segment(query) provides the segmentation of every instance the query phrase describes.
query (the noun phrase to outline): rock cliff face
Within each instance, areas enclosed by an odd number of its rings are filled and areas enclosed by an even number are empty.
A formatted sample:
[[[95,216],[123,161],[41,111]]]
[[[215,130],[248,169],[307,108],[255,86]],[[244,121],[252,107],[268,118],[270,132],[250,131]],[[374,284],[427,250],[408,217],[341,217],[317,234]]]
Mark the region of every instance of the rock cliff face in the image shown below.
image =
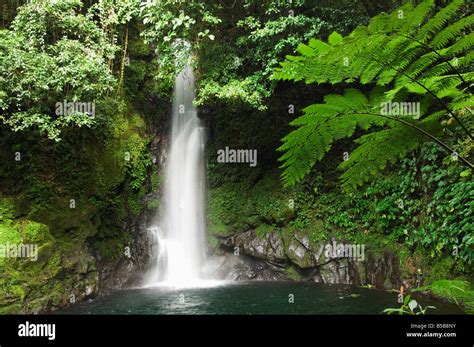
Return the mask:
[[[137,217],[129,220],[124,228],[130,236],[130,242],[127,249],[123,251],[125,255],[113,261],[101,258],[99,253],[94,255],[98,265],[100,278],[99,283],[100,293],[107,293],[113,290],[139,285],[142,281],[148,265],[150,255],[148,251],[149,247],[149,242],[147,228],[151,216],[146,213],[142,213]]]
[[[332,283],[362,285],[372,285],[378,288],[399,288],[401,283],[399,263],[399,259],[388,249],[377,254],[370,250],[359,250],[359,254],[339,254],[331,252],[335,245],[341,249],[352,246],[342,241],[332,239],[328,242],[313,243],[305,235],[297,233],[291,236],[282,236],[277,232],[269,232],[260,238],[254,229],[229,237],[219,237],[220,247],[215,253],[215,263],[218,268],[217,275],[223,279],[246,280],[290,280],[311,281],[319,283]]]
[[[78,219],[73,212],[49,221],[48,225],[36,222],[17,216],[14,206],[9,200],[0,198],[0,211],[5,219],[0,220],[0,234],[10,242],[20,243],[25,246],[32,245],[37,247],[36,259],[8,257],[4,258],[0,257],[0,314],[11,313],[20,313],[33,314],[54,311],[90,299],[114,289],[118,289],[140,284],[147,262],[147,236],[146,228],[148,216],[145,212],[136,217],[128,217],[123,228],[130,236],[128,258],[122,246],[116,250],[117,257],[106,257],[95,244],[97,235],[102,227],[104,221],[96,214],[83,212]]]
[[[54,311],[110,291],[139,284],[148,262],[147,227],[159,202],[159,165],[150,159],[160,154],[160,138],[158,129],[150,130],[154,140],[150,147],[144,121],[139,114],[130,115],[118,113],[116,120],[121,120],[121,131],[97,142],[85,143],[77,152],[68,147],[37,149],[38,153],[34,156],[39,163],[54,164],[50,166],[42,166],[39,172],[29,170],[37,167],[34,161],[29,162],[20,174],[20,168],[8,168],[9,185],[4,179],[0,192],[0,245],[30,245],[38,247],[38,259],[33,261],[24,257],[0,255],[0,314],[19,313],[33,314]],[[11,188],[16,187],[15,178],[21,174],[29,178],[32,183],[21,185],[21,194]],[[0,170],[0,176],[6,177],[3,166]],[[5,158],[5,152],[1,149],[0,158]]]

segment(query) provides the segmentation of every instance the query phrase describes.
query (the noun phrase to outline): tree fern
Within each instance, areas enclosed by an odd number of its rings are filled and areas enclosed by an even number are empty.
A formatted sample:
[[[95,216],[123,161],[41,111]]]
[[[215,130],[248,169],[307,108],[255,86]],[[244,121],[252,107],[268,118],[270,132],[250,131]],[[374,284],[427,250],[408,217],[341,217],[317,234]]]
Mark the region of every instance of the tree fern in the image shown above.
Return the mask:
[[[468,30],[473,25],[474,21],[474,14],[469,16],[462,19],[456,23],[447,27],[438,33],[433,39],[429,45],[435,49],[440,49],[448,45],[450,41],[458,35],[462,35],[464,31]]]
[[[352,152],[347,161],[342,162],[339,167],[345,171],[341,177],[342,186],[348,190],[354,189],[368,181],[372,176],[376,176],[380,170],[385,169],[388,163],[393,163],[402,158],[411,151],[417,148],[426,140],[426,136],[418,130],[403,123],[394,122],[390,128],[365,135],[359,138],[356,142],[359,146]],[[442,135],[442,129],[438,121],[444,114],[443,110],[441,112],[431,115],[418,124],[418,127],[433,135]]]
[[[393,162],[418,146],[422,141],[433,140],[449,151],[454,151],[438,138],[444,136],[442,119],[455,119],[460,130],[453,131],[458,138],[472,140],[472,128],[465,124],[458,114],[471,112],[472,100],[470,90],[474,74],[468,71],[472,63],[474,37],[469,31],[472,26],[473,15],[463,16],[460,10],[465,1],[455,0],[436,13],[433,0],[424,0],[415,6],[410,2],[389,14],[383,13],[373,18],[368,26],[360,26],[345,38],[336,33],[331,34],[326,42],[315,39],[298,47],[298,56],[288,56],[272,77],[281,80],[303,81],[307,83],[350,83],[354,81],[371,86],[375,92],[367,99],[358,90],[350,89],[341,96],[326,96],[325,103],[310,106],[303,110],[304,115],[291,123],[298,128],[285,137],[279,150],[285,152],[281,158],[284,170],[282,176],[286,185],[294,184],[303,178],[331,147],[333,142],[345,137],[353,136],[357,126],[367,130],[373,125],[377,125],[373,133],[367,134],[356,141],[359,146],[339,168],[345,170],[341,178],[344,187],[349,188],[358,186]],[[381,102],[398,101],[404,102],[408,100],[421,103],[422,115],[416,119],[408,117],[388,117],[380,114]],[[461,158],[463,163],[472,168],[472,164],[465,158]]]
[[[417,33],[415,37],[418,40],[426,43],[427,42],[448,23],[449,23],[456,14],[461,6],[464,4],[464,0],[454,0],[449,4],[437,13],[424,25],[421,28]]]
[[[342,138],[346,138],[353,135],[357,127],[366,130],[375,125],[384,126],[389,120],[371,114],[371,103],[358,89],[348,89],[344,95],[329,95],[325,97],[325,103],[312,105],[304,109],[304,115],[294,120],[289,124],[299,127],[283,139],[284,143],[278,151],[286,151],[280,159],[283,163],[282,167],[286,169],[283,174],[283,178],[286,183],[291,184],[300,180],[309,172],[316,162],[322,159],[325,153],[329,151],[333,142]],[[354,114],[354,110],[360,110],[358,115]],[[378,95],[372,95],[375,100]]]

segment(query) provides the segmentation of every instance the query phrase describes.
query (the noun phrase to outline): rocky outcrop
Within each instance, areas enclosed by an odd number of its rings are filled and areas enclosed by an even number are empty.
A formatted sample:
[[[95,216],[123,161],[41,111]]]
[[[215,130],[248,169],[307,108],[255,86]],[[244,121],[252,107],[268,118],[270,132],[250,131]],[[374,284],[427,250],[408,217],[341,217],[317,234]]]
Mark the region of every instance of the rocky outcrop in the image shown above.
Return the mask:
[[[149,234],[147,231],[148,220],[151,218],[144,212],[135,219],[130,219],[129,223],[123,227],[130,236],[131,243],[127,245],[127,249],[124,249],[124,256],[120,257],[116,261],[111,261],[107,259],[102,259],[100,254],[95,254],[100,272],[100,293],[107,293],[113,290],[129,287],[140,284],[142,282],[146,267],[149,261],[148,247],[149,243]]]
[[[280,236],[276,233],[268,233],[262,238],[258,237],[255,230],[250,230],[237,236],[228,238],[223,240],[222,244],[228,247],[235,248],[236,253],[243,253],[258,259],[265,260],[271,263],[280,263],[285,262],[286,258],[283,242]]]
[[[274,279],[311,281],[319,283],[331,283],[362,285],[372,285],[378,288],[399,288],[401,281],[400,277],[399,260],[391,250],[376,251],[363,249],[363,258],[358,254],[346,254],[337,250],[349,250],[352,246],[342,240],[331,239],[327,242],[312,242],[305,234],[297,232],[291,235],[275,231],[259,236],[255,230],[249,230],[245,232],[227,237],[219,237],[221,248],[215,253],[221,264],[215,267],[219,268],[217,272],[220,278],[240,280],[270,280]]]
[[[269,281],[286,280],[286,272],[284,268],[281,268],[263,260],[255,257],[244,255],[236,255],[230,252],[220,250],[211,258],[209,266],[210,272],[219,279],[228,280],[256,280]]]

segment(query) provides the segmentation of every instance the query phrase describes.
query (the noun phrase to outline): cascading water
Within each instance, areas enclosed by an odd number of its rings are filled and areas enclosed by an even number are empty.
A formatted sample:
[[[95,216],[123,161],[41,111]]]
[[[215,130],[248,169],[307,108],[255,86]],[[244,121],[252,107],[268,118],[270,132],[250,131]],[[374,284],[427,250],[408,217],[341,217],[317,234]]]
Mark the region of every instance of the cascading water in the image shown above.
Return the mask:
[[[171,146],[167,166],[164,201],[164,210],[160,220],[160,227],[150,228],[154,244],[152,257],[154,262],[148,274],[147,284],[161,282],[182,285],[186,285],[203,279],[202,275],[205,249],[204,239],[205,231],[204,208],[203,210],[205,188],[204,183],[204,152],[205,132],[193,103],[195,97],[194,76],[193,69],[187,65],[176,78],[172,120]]]

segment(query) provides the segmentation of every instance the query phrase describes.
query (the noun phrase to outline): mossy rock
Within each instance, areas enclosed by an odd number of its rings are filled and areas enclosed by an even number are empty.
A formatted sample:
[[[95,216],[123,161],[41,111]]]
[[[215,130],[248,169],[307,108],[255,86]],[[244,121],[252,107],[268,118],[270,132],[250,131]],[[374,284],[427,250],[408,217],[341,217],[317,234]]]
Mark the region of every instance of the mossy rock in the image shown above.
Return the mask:
[[[124,102],[112,100],[108,105],[102,102],[97,107],[111,112],[101,113],[110,115],[108,128],[100,138],[93,137],[86,129],[82,134],[86,140],[73,136],[60,143],[43,148],[35,147],[24,178],[22,187],[13,186],[0,194],[0,243],[18,244],[23,243],[38,245],[38,260],[0,258],[0,313],[39,312],[52,306],[68,305],[68,296],[73,292],[79,297],[86,287],[93,291],[97,289],[95,285],[97,270],[88,245],[97,246],[109,254],[122,254],[128,235],[122,230],[125,220],[133,213],[140,213],[144,208],[142,201],[145,196],[151,158],[145,133],[146,125],[142,116],[126,108]],[[1,195],[13,191],[18,192],[18,188],[22,189],[15,198]],[[125,151],[130,151],[131,159],[128,163],[124,157]],[[153,185],[158,190],[159,182],[155,174]],[[70,198],[75,200],[75,208],[70,208]],[[7,174],[12,177],[20,173],[19,168],[17,172]],[[0,176],[4,177],[5,173],[0,171]]]
[[[298,271],[297,270],[295,266],[291,265],[286,270],[286,276],[290,279],[294,281],[300,281],[302,277]]]
[[[283,238],[285,253],[290,260],[301,268],[310,268],[316,266],[317,264],[313,258],[312,253],[313,253],[310,247],[309,240],[308,236],[303,233],[298,231],[293,233],[283,232]]]
[[[160,207],[161,201],[159,198],[155,198],[148,201],[146,206],[148,210],[156,211],[154,210],[156,210]]]
[[[211,249],[215,249],[219,248],[220,244],[219,239],[211,235],[208,235],[208,243],[211,248]]]
[[[230,227],[223,221],[217,213],[209,213],[208,218],[208,231],[211,235],[220,236],[227,236],[231,234],[232,234]]]
[[[86,200],[76,202],[76,208],[69,208],[65,206],[56,209],[48,214],[43,214],[41,220],[46,224],[50,226],[51,233],[64,249],[75,249],[80,248],[87,238],[93,236],[98,232],[97,228],[93,223],[95,214],[97,213],[96,208],[93,203]]]
[[[17,244],[21,243],[21,235],[19,229],[17,225],[10,222],[6,223],[0,223],[0,245],[5,246],[9,244]],[[0,257],[0,265],[1,265],[5,262],[5,258],[4,257]]]
[[[44,224],[31,221],[27,220],[19,223],[20,234],[22,239],[22,243],[28,243],[41,244],[46,242],[50,242],[52,239],[48,226]]]
[[[54,240],[50,233],[49,229],[47,225],[29,220],[22,219],[20,220],[12,220],[4,218],[0,224],[0,245],[5,246],[22,245],[30,250],[30,246],[34,246],[38,252],[37,256],[41,262],[42,258],[46,261],[48,257],[45,257],[45,247],[47,248]],[[11,262],[17,260],[5,259],[4,257],[0,257],[0,266],[7,261]],[[35,256],[33,253],[29,256]]]
[[[64,269],[61,252],[47,225],[34,221],[22,218],[13,220],[4,218],[0,224],[0,242],[27,246],[32,245],[37,247],[37,258],[34,254],[28,258],[2,258],[0,265],[0,289],[0,313],[31,313],[40,312],[47,308],[48,304],[49,287],[55,283],[60,283],[64,278],[60,277],[56,278]],[[15,215],[10,213],[10,217]]]
[[[262,225],[273,225],[277,226],[286,225],[295,215],[294,209],[290,208],[289,199],[286,195],[286,192],[282,191],[281,184],[277,175],[271,174],[253,183],[249,177],[245,180],[238,182],[228,182],[220,186],[211,188],[209,195],[209,208],[208,212],[209,220],[209,228],[212,234],[227,235],[244,232],[250,229],[258,228]]]
[[[320,219],[315,219],[310,222],[310,223],[307,229],[307,233],[309,234],[309,239],[313,247],[314,246],[318,246],[321,241],[325,241],[329,239],[330,237],[329,233],[326,229],[324,221]]]
[[[16,217],[15,205],[13,199],[5,197],[0,197],[0,224],[5,222],[10,221]]]
[[[256,234],[260,239],[264,239],[267,234],[274,232],[276,232],[275,227],[265,224],[260,224],[255,230]]]

